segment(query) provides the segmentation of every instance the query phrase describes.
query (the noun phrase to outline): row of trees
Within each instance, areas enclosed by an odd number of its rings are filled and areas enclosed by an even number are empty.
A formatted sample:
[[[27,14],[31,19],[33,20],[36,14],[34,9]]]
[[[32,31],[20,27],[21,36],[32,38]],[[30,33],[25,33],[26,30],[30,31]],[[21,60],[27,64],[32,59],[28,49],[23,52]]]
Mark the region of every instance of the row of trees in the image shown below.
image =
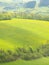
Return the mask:
[[[49,57],[49,44],[46,44],[41,46],[35,50],[34,49],[30,47],[27,49],[23,48],[19,48],[15,49],[15,51],[14,52],[10,50],[5,51],[1,49],[0,52],[0,63],[13,61],[20,59],[25,60],[33,60],[43,57]]]
[[[49,15],[47,14],[43,14],[45,15],[38,13],[33,13],[21,12],[17,13],[19,12],[15,13],[17,12],[3,12],[1,13],[0,14],[0,20],[11,20],[13,18],[18,18],[29,19],[42,20],[44,20],[49,21]]]

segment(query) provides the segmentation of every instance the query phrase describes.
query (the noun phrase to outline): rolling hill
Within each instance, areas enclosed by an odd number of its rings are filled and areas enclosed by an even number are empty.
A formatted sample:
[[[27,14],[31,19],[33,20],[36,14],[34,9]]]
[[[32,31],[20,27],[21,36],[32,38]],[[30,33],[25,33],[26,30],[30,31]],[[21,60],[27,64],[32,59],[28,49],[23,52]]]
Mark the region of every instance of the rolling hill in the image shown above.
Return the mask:
[[[47,21],[31,20],[29,20],[25,19],[27,20],[23,19],[12,19],[14,20],[0,21],[0,48],[5,50],[9,50],[7,49],[12,50],[13,50],[17,47],[22,47],[26,48],[31,46],[33,49],[34,47],[34,49],[43,44],[46,44],[49,39],[49,22]],[[29,64],[34,65],[32,64],[37,65],[49,65],[49,61],[48,63],[49,59],[49,58],[41,58],[39,59],[30,61],[18,60],[14,62],[4,63],[2,65],[14,65],[12,64],[17,65],[15,64],[20,65],[29,65],[27,64],[31,65]],[[0,64],[1,65],[1,63]]]
[[[16,11],[17,13],[18,9],[19,11],[21,7],[22,11],[24,10],[22,9],[26,10],[24,9],[28,10],[28,8],[34,10],[35,8],[39,8],[43,7],[43,10],[45,7],[45,10],[47,6],[49,10],[49,1],[48,0],[44,1],[46,0],[40,0],[38,4],[38,1],[34,0],[36,1],[32,0],[34,1],[23,2],[22,0],[18,1],[20,0],[16,1],[18,0],[12,0],[12,2],[8,3],[9,2],[4,2],[0,1],[0,8],[2,8],[2,10],[0,9],[1,12],[6,11]]]
[[[0,13],[1,11],[3,15],[0,15],[0,18],[4,17],[3,18],[7,15],[8,18],[8,14],[6,13],[4,16],[4,13],[7,12],[11,12],[11,16],[13,16],[15,13],[17,17],[17,14],[16,13],[20,14],[17,19],[13,19],[13,18],[10,20],[5,20],[7,19],[3,20],[0,20],[0,65],[49,65],[49,21],[42,21],[43,19],[42,20],[38,20],[24,19],[20,19],[19,16],[23,16],[24,15],[27,17],[27,16],[25,15],[31,16],[29,15],[31,14],[32,16],[34,12],[34,16],[35,15],[39,14],[40,18],[42,14],[42,19],[44,15],[45,16],[48,17],[49,15],[49,2],[48,0],[44,1],[46,0],[40,0],[40,2],[37,1],[39,0],[35,1],[37,0],[29,1],[25,2],[25,0],[23,3],[23,0],[11,0],[11,1],[9,0],[9,3],[8,1],[4,2],[5,1],[0,1]],[[37,18],[37,17],[38,16],[34,17]],[[45,18],[46,19],[48,20],[49,19]],[[26,13],[26,15],[25,14]]]
[[[0,21],[0,48],[7,49],[12,49],[12,50],[17,47],[27,47],[32,46],[30,47],[36,48],[42,44],[48,43],[47,42],[48,39],[49,41],[49,22],[40,21],[38,20],[39,21],[33,20],[27,20],[23,19],[25,20],[21,19],[15,19],[17,20],[14,19],[12,20],[4,21]]]

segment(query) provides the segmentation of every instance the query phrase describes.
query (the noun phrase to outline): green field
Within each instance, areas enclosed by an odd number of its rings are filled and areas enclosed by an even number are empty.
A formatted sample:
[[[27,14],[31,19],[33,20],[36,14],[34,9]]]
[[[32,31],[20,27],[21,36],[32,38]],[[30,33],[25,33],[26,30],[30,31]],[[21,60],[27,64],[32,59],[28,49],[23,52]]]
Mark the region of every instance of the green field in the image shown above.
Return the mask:
[[[25,61],[21,60],[13,62],[5,63],[0,64],[1,65],[49,65],[49,58],[44,58],[40,59],[31,61]]]
[[[0,65],[49,65],[49,56],[48,58],[44,58],[35,60],[30,61],[18,60],[14,62],[2,63],[0,63]]]
[[[49,42],[49,22],[47,21],[31,20],[23,19],[14,19],[12,20],[0,21],[0,49],[8,50],[6,49],[11,50],[13,50],[18,47],[22,47],[26,48],[31,47],[34,49],[35,49],[42,45],[42,44],[46,44],[47,42],[48,40]],[[1,65],[49,65],[49,58],[41,58],[41,59],[29,61],[17,60],[16,62],[12,62],[0,64]]]

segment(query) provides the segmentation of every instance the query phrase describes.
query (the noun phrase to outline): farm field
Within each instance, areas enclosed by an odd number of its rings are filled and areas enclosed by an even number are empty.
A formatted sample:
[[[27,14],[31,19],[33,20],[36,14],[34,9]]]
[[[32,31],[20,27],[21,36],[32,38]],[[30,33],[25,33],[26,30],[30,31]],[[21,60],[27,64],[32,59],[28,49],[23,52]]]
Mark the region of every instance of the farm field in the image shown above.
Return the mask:
[[[22,48],[22,47],[28,49],[28,47],[33,47],[31,48],[35,49],[39,47],[43,44],[47,44],[47,43],[49,40],[49,22],[47,21],[34,20],[22,19],[11,19],[13,20],[8,20],[0,21],[0,49],[4,49],[6,52],[6,50],[10,50],[14,51],[15,49],[19,47]],[[42,58],[34,60],[29,61],[19,60],[15,61],[15,62],[1,63],[0,64],[1,65],[49,65],[49,57],[45,57],[47,58]]]
[[[20,47],[18,46],[23,47],[24,46],[25,47],[32,46],[34,48],[38,47],[39,45],[44,44],[49,40],[49,22],[47,21],[31,20],[19,19],[12,19],[14,20],[0,21],[0,48],[7,49],[14,49],[16,47]],[[4,43],[3,44],[3,42],[4,42]]]

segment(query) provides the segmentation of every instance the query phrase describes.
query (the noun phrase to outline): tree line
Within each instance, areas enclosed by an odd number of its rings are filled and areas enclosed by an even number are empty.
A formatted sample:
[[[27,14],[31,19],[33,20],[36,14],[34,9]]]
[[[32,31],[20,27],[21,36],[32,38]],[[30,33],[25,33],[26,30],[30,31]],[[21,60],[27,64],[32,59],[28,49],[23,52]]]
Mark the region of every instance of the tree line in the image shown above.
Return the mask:
[[[0,13],[0,20],[10,20],[14,18],[18,18],[25,19],[31,19],[38,20],[42,20],[49,21],[49,14],[45,14],[37,13],[33,13],[21,12],[4,12]]]

